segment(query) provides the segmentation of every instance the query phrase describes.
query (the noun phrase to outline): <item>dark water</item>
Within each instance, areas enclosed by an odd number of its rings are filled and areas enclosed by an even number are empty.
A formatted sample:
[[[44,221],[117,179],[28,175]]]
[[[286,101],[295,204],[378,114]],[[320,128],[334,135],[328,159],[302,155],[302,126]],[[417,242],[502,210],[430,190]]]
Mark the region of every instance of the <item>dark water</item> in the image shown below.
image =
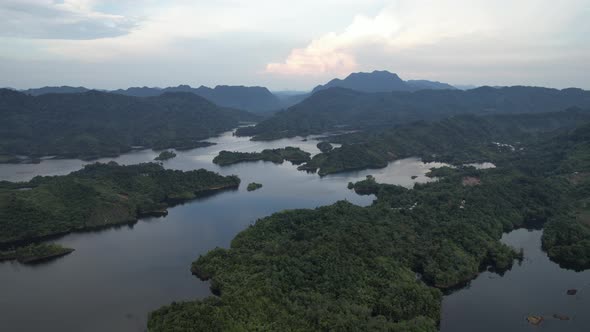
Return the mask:
[[[450,295],[444,297],[441,325],[441,332],[466,332],[479,331],[483,332],[536,331],[590,331],[590,270],[580,273],[563,269],[549,260],[547,256],[541,249],[541,239],[542,231],[521,229],[504,235],[502,241],[516,248],[523,248],[525,258],[520,265],[516,265],[502,276],[489,272],[482,273],[465,288]],[[542,315],[545,319],[539,326],[532,326],[525,320],[528,315]],[[551,316],[555,314],[570,316],[570,321],[562,321]],[[566,294],[567,289],[577,289],[578,293],[572,297]]]
[[[208,285],[189,274],[190,263],[198,256],[217,246],[227,247],[234,236],[257,219],[285,209],[318,207],[344,199],[359,205],[369,205],[374,197],[357,195],[346,189],[346,184],[372,174],[380,181],[412,187],[413,183],[430,180],[423,175],[431,168],[442,164],[424,164],[413,158],[396,161],[384,169],[355,172],[323,177],[298,171],[288,162],[281,165],[261,162],[245,163],[221,168],[210,162],[219,150],[251,151],[296,145],[309,152],[318,153],[314,139],[305,142],[298,138],[267,142],[253,142],[227,133],[212,140],[219,145],[178,153],[177,157],[164,163],[165,167],[185,170],[204,168],[226,174],[236,174],[243,180],[239,190],[226,192],[171,208],[167,217],[142,219],[132,227],[113,228],[98,232],[73,234],[60,238],[57,242],[76,249],[74,253],[43,265],[27,266],[9,262],[0,263],[0,331],[144,331],[148,312],[173,301],[190,300],[209,296]],[[521,266],[516,266],[503,277],[486,272],[471,282],[470,286],[444,298],[441,331],[533,331],[537,329],[551,331],[590,331],[590,273],[577,273],[561,269],[549,261],[540,248],[540,231],[518,230],[505,236],[504,241],[525,250],[526,259]],[[38,175],[67,174],[86,163],[78,160],[46,160],[37,165],[0,165],[0,180],[23,181]],[[123,165],[150,161],[158,154],[148,149],[101,161],[115,160]],[[549,316],[556,313],[572,316],[570,321],[547,320],[538,327],[529,326],[524,319],[529,314]],[[264,188],[248,193],[245,185],[254,181],[262,183]],[[565,291],[570,288],[580,289],[576,296],[566,296]]]
[[[144,331],[148,312],[173,301],[201,298],[209,295],[208,284],[200,281],[189,273],[190,264],[195,258],[217,246],[227,247],[234,236],[257,219],[285,209],[317,207],[345,199],[357,205],[369,205],[375,197],[359,196],[346,189],[347,182],[361,179],[367,174],[375,174],[380,181],[412,186],[414,182],[429,180],[423,175],[429,168],[416,159],[399,160],[385,169],[324,177],[299,171],[288,162],[281,165],[263,162],[245,163],[221,168],[210,162],[219,150],[258,151],[267,148],[298,146],[309,152],[318,153],[314,139],[304,142],[299,138],[267,142],[252,142],[245,138],[237,138],[228,133],[212,140],[219,145],[178,153],[177,157],[164,163],[165,167],[185,170],[204,168],[226,174],[237,174],[243,181],[238,191],[226,192],[169,209],[168,217],[143,219],[132,227],[113,228],[98,232],[71,234],[55,241],[76,249],[74,253],[43,265],[27,266],[12,262],[0,263],[0,331]],[[38,175],[51,175],[66,174],[81,167],[85,162],[77,160],[47,160],[35,165],[0,165],[0,180],[23,181]],[[101,161],[113,160],[125,164],[151,161],[157,154],[148,149]],[[247,192],[244,187],[253,180],[265,186],[255,192]],[[409,179],[413,175],[419,176],[416,180]]]

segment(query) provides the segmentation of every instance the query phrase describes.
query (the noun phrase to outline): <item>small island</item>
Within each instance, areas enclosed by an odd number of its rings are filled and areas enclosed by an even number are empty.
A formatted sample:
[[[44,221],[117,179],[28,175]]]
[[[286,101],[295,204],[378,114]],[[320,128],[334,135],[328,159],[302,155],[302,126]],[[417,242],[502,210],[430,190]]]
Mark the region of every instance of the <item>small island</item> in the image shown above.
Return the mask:
[[[11,260],[16,260],[21,263],[26,264],[32,264],[57,258],[69,254],[75,250],[73,249],[64,247],[58,244],[50,243],[52,244],[44,243],[39,244],[31,244],[24,247],[17,248],[12,250],[0,251],[0,261]]]
[[[238,152],[222,151],[213,159],[213,163],[217,164],[221,166],[225,166],[242,162],[259,161],[267,161],[279,164],[283,163],[286,160],[296,165],[302,164],[311,160],[310,153],[304,151],[299,148],[291,147],[284,147],[286,148],[272,149],[266,149],[261,152]]]
[[[163,161],[171,159],[177,156],[176,155],[173,151],[166,150],[168,151],[163,151],[153,160],[162,161]]]
[[[258,189],[262,188],[263,185],[259,183],[253,182],[247,185],[247,191],[254,191]]]
[[[333,148],[332,144],[328,143],[330,142],[323,141],[321,142],[320,142],[316,145],[319,150],[323,153],[326,153],[332,150]]]

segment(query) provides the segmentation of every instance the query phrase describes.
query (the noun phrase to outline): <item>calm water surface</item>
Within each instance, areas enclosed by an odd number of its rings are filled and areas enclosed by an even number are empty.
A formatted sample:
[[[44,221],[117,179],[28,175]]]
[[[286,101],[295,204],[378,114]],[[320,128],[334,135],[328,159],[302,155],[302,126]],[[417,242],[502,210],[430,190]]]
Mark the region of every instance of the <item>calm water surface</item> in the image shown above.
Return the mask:
[[[211,140],[218,145],[178,153],[177,157],[163,163],[165,167],[184,170],[203,168],[227,175],[236,174],[243,180],[239,190],[226,192],[171,208],[167,217],[142,219],[132,227],[113,228],[98,232],[70,234],[55,241],[76,250],[73,254],[42,265],[26,266],[13,262],[0,263],[0,331],[144,331],[147,313],[173,301],[188,300],[209,296],[208,283],[202,282],[189,273],[190,263],[200,255],[218,246],[227,247],[237,233],[260,218],[285,209],[300,208],[312,208],[344,200],[363,206],[371,203],[374,197],[357,195],[345,188],[348,182],[362,179],[367,174],[377,174],[380,181],[410,186],[415,182],[429,180],[423,175],[429,169],[416,159],[400,160],[381,170],[324,177],[299,171],[288,162],[280,165],[266,162],[243,163],[220,168],[211,162],[220,150],[251,151],[289,146],[296,146],[314,154],[319,152],[313,139],[304,142],[300,137],[269,142],[253,142],[246,138],[233,137],[231,132]],[[77,160],[45,160],[39,164],[0,165],[0,180],[25,181],[37,175],[62,175],[78,169],[88,162]],[[158,154],[149,149],[126,154],[116,158],[106,158],[98,161],[104,162],[112,160],[122,164],[132,164],[151,161]],[[255,192],[247,192],[245,186],[254,180],[265,186]],[[409,179],[413,175],[419,176],[414,180]]]
[[[414,158],[395,161],[384,169],[354,172],[324,177],[299,171],[288,162],[280,165],[264,162],[244,163],[220,168],[211,162],[221,149],[246,152],[294,145],[312,153],[318,153],[315,140],[303,141],[300,137],[269,142],[255,142],[233,136],[230,132],[210,140],[219,144],[209,147],[176,153],[177,157],[164,163],[164,167],[185,170],[204,168],[227,175],[236,174],[243,180],[239,190],[226,192],[171,208],[167,217],[143,219],[131,227],[112,228],[98,232],[70,234],[55,241],[76,250],[73,254],[42,265],[26,266],[13,262],[0,263],[0,331],[144,331],[148,312],[173,301],[198,299],[210,295],[208,283],[200,281],[189,273],[190,264],[195,258],[217,246],[228,247],[234,236],[257,219],[285,209],[317,207],[345,199],[357,205],[369,205],[375,197],[357,195],[346,189],[347,182],[360,180],[369,174],[374,174],[378,181],[411,187],[415,182],[430,181],[424,175],[430,168],[444,165],[436,163],[425,164]],[[467,287],[444,298],[441,331],[525,331],[537,329],[552,331],[588,331],[590,326],[589,274],[567,271],[550,262],[540,250],[540,231],[519,230],[504,236],[505,242],[525,249],[526,260],[502,277],[485,271]],[[39,164],[14,165],[0,164],[0,180],[25,181],[37,175],[62,175],[81,168],[86,162],[78,160],[45,160]],[[151,161],[158,154],[149,149],[126,154],[116,158],[104,158],[101,162],[113,160],[121,164],[132,164]],[[548,320],[539,327],[531,327],[523,320],[527,314],[540,314],[549,317],[555,312],[573,317],[571,321]],[[245,185],[254,181],[262,183],[264,188],[248,193]],[[578,295],[571,297],[564,295],[567,288],[579,288]]]
[[[441,332],[465,332],[552,331],[556,332],[567,331],[590,331],[590,271],[578,272],[562,269],[556,264],[550,261],[545,253],[541,249],[541,239],[542,231],[521,229],[503,235],[502,241],[515,248],[523,248],[525,258],[521,264],[517,264],[502,276],[491,272],[483,272],[465,288],[443,298]],[[544,316],[544,321],[538,326],[530,325],[526,320],[527,315]],[[553,317],[554,314],[570,316],[570,321],[562,321]],[[578,293],[572,297],[566,294],[567,289],[577,289]]]

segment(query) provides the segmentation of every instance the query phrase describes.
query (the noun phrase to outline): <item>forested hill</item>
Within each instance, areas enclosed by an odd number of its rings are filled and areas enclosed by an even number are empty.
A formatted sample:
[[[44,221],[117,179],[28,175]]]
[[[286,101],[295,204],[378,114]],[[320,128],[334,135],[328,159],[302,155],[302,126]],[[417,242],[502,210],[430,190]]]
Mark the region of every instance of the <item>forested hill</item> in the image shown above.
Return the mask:
[[[231,331],[236,330],[277,331],[380,331],[435,332],[441,315],[442,289],[462,285],[484,269],[499,272],[509,269],[519,254],[499,241],[504,232],[528,225],[544,225],[543,246],[551,259],[565,267],[582,270],[590,268],[590,125],[571,126],[577,115],[558,114],[547,127],[532,114],[533,124],[527,128],[526,117],[512,116],[517,124],[510,126],[507,117],[489,121],[499,132],[497,138],[531,137],[524,149],[503,149],[490,161],[497,162],[498,168],[479,170],[472,167],[442,168],[432,170],[430,175],[438,177],[438,181],[415,185],[413,189],[377,183],[372,177],[348,186],[358,193],[375,194],[377,199],[371,207],[360,207],[344,201],[312,210],[284,211],[259,220],[234,238],[229,249],[217,248],[198,258],[190,269],[202,280],[209,280],[214,296],[198,301],[174,303],[149,314],[149,331]],[[473,139],[473,132],[457,131],[452,140],[445,140],[446,131],[415,132],[414,139],[440,140],[446,143],[439,151],[452,151],[454,142],[463,142],[463,148],[472,151],[481,149],[480,141]],[[558,130],[544,135],[529,135],[531,130],[549,130],[553,127]],[[424,146],[416,145],[413,153],[420,154]]]
[[[502,114],[482,116],[470,115],[461,115],[433,122],[422,121],[393,128],[385,128],[381,130],[359,132],[327,138],[332,142],[342,144],[342,146],[316,155],[307,164],[300,166],[301,170],[316,171],[321,175],[361,169],[384,168],[392,160],[409,157],[420,157],[426,161],[435,160],[459,165],[470,163],[492,161],[498,163],[507,161],[497,157],[504,155],[507,151],[525,149],[528,143],[539,138],[549,139],[548,135],[569,131],[585,123],[590,123],[590,109],[585,110],[573,108],[565,111],[530,114]]]
[[[124,166],[113,162],[106,164],[97,163],[86,166],[82,169],[64,176],[38,176],[27,182],[16,183],[0,181],[0,247],[18,242],[38,240],[44,237],[135,222],[142,215],[166,215],[168,207],[212,192],[239,187],[240,179],[236,176],[224,176],[202,169],[189,171],[167,170],[158,164],[152,163]]]
[[[535,113],[541,112],[560,111],[573,106],[590,107],[590,92],[578,89],[568,89],[560,90],[544,88],[515,86],[502,88],[484,87],[465,91],[457,90],[424,90],[413,92],[365,93],[339,88],[333,88],[317,92],[302,102],[261,122],[255,127],[243,128],[238,131],[239,135],[251,135],[260,140],[319,133],[337,130],[353,130],[402,124],[422,120],[435,120],[458,114]]]
[[[169,92],[186,92],[198,95],[222,107],[228,107],[255,112],[263,112],[279,110],[281,106],[280,100],[266,88],[257,86],[250,87],[246,86],[231,86],[223,85],[212,88],[202,86],[195,88],[188,85],[180,85],[176,87],[168,87],[163,89],[146,87],[122,89],[113,91],[113,93],[139,97],[156,96]]]
[[[324,85],[320,85],[314,88],[312,93],[322,90],[334,87],[348,88],[356,91],[367,92],[380,92],[403,91],[414,91],[426,89],[457,89],[446,83],[424,80],[413,80],[403,81],[397,74],[386,71],[374,71],[372,72],[364,72],[352,73],[344,79],[333,79]]]
[[[0,161],[15,161],[15,155],[24,155],[34,157],[53,155],[60,157],[85,158],[93,158],[103,156],[114,156],[130,150],[132,146],[142,146],[154,148],[188,148],[199,145],[198,141],[236,127],[240,121],[254,121],[256,116],[244,111],[221,108],[201,97],[188,93],[167,93],[161,96],[145,98],[132,97],[96,91],[68,94],[46,94],[37,97],[6,89],[0,89]]]
[[[202,86],[195,88],[188,85],[180,85],[176,86],[163,88],[151,87],[132,87],[125,89],[119,89],[110,91],[106,90],[100,91],[135,97],[155,97],[170,92],[183,92],[192,93],[202,97],[210,101],[219,106],[232,108],[254,112],[262,112],[275,111],[281,109],[284,104],[279,98],[269,91],[266,87],[254,86],[236,86],[220,85],[213,88]],[[23,93],[34,96],[38,96],[51,93],[60,94],[83,93],[91,90],[84,87],[72,87],[68,86],[54,87],[47,87],[23,90]]]

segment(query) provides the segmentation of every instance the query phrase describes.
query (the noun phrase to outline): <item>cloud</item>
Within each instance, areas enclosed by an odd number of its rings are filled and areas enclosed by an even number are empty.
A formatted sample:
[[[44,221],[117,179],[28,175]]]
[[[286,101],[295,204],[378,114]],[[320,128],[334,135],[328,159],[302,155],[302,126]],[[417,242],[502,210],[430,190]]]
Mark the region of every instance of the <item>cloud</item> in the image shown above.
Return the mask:
[[[132,18],[100,12],[93,9],[97,2],[90,0],[65,0],[61,1],[43,0],[3,0],[0,4],[0,36],[14,38],[47,39],[82,40],[88,40],[120,36],[127,34],[137,26],[137,20]]]
[[[504,0],[492,1],[454,0],[446,1],[424,0],[399,0],[391,3],[374,16],[357,15],[349,26],[340,32],[329,32],[313,40],[305,47],[292,49],[283,61],[268,63],[265,69],[266,73],[290,76],[314,76],[340,75],[361,69],[391,67],[397,59],[408,62],[403,57],[411,53],[436,61],[438,53],[473,62],[465,54],[477,55],[481,65],[491,61],[504,60],[508,57],[519,59],[529,56],[536,59],[541,55],[548,57],[559,57],[559,44],[564,44],[573,31],[583,29],[588,30],[589,23],[573,24],[582,13],[587,18],[589,7],[588,2],[580,0],[557,2],[546,0],[522,0],[517,2]],[[381,63],[367,63],[370,58],[381,58]],[[477,53],[478,48],[492,52],[487,54]],[[433,54],[424,54],[419,50],[427,50]],[[453,45],[454,51],[449,49],[446,44]],[[512,50],[519,52],[511,54]]]

